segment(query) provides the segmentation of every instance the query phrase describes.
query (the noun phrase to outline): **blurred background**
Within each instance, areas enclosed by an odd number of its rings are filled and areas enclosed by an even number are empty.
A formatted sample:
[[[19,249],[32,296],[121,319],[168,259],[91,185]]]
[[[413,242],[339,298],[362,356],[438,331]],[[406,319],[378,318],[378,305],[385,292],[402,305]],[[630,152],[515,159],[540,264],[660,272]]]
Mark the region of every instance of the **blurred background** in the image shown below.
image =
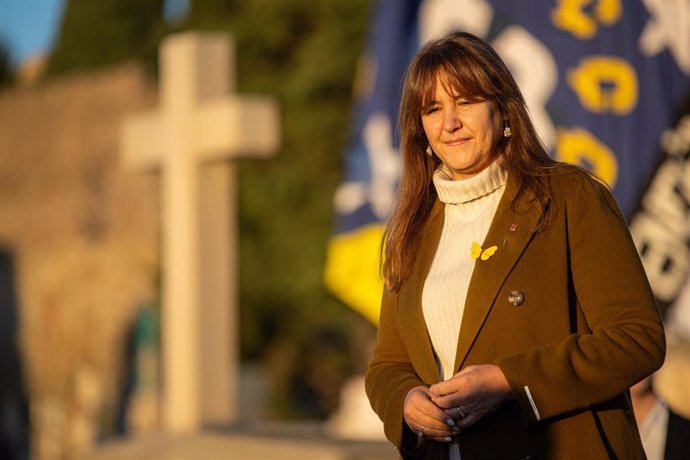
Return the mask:
[[[363,394],[362,377],[375,340],[381,282],[377,274],[378,245],[394,194],[400,169],[395,124],[402,73],[419,45],[449,30],[466,30],[486,39],[499,51],[521,86],[538,130],[555,158],[589,167],[609,183],[628,221],[666,322],[674,356],[655,388],[674,412],[690,418],[687,351],[690,335],[690,9],[687,2],[599,0],[585,1],[411,0],[0,0],[0,459],[143,458],[396,458]]]

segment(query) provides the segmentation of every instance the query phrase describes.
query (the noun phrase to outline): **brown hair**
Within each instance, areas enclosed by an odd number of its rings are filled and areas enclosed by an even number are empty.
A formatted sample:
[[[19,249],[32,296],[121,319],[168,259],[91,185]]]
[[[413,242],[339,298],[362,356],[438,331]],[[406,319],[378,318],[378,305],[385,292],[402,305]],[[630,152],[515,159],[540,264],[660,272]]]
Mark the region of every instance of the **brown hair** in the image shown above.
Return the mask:
[[[421,115],[426,103],[433,98],[437,77],[442,76],[444,83],[457,94],[474,101],[492,101],[511,130],[511,138],[501,138],[491,160],[500,158],[510,177],[517,183],[519,192],[512,204],[513,208],[526,191],[531,190],[540,202],[546,203],[550,192],[538,178],[540,173],[556,164],[549,156],[534,128],[527,111],[524,99],[514,79],[500,57],[486,42],[469,33],[455,32],[427,44],[418,52],[409,66],[404,79],[398,124],[401,140],[402,171],[396,205],[383,237],[381,252],[382,273],[387,288],[396,292],[411,270],[416,256],[420,234],[436,199],[436,192],[431,179],[440,162],[437,157],[424,154],[428,143],[422,124]]]

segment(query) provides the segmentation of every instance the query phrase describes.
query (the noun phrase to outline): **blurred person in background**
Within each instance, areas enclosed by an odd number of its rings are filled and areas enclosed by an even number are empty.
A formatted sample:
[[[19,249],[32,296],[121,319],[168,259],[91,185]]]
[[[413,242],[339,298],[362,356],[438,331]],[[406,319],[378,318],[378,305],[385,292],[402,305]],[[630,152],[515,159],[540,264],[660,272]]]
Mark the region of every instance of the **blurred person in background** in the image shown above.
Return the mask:
[[[632,402],[642,441],[648,460],[690,460],[690,343],[669,343],[665,363],[659,371],[635,385],[630,390]]]
[[[29,416],[28,401],[25,390],[21,357],[17,342],[19,327],[17,313],[17,301],[14,288],[15,280],[11,253],[0,249],[0,460],[25,460],[29,458]]]
[[[386,435],[405,459],[480,459],[645,458],[627,389],[662,366],[665,350],[664,332],[652,292],[625,222],[608,188],[584,170],[553,161],[537,136],[520,91],[503,61],[487,43],[468,33],[452,33],[423,47],[410,64],[404,82],[399,119],[403,168],[396,207],[387,228],[382,247],[382,270],[385,282],[378,340],[366,379],[367,394],[375,411],[383,421]]]

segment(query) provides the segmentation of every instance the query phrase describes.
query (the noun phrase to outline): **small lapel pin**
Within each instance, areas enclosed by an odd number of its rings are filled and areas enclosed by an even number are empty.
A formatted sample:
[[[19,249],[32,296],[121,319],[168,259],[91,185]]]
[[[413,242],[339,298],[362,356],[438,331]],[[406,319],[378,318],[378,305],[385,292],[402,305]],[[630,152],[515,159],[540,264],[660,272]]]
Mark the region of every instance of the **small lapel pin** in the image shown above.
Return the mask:
[[[513,223],[511,223],[509,227],[509,231],[513,232],[514,231],[517,229],[517,224]]]
[[[509,294],[508,299],[509,303],[515,306],[517,306],[521,305],[524,301],[524,296],[522,292],[518,291],[511,291]]]

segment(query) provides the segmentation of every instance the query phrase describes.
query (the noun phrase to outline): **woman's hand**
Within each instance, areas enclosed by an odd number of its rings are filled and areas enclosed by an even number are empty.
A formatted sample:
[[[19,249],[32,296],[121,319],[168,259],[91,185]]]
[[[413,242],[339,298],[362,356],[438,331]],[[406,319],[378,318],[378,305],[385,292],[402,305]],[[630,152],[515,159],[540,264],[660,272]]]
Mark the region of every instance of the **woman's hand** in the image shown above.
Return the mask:
[[[461,428],[468,427],[495,410],[506,401],[514,397],[511,389],[504,375],[498,366],[490,364],[469,366],[457,373],[450,379],[431,386],[429,392],[432,401],[435,405],[444,410],[446,414],[454,419],[457,426]]]
[[[406,396],[403,407],[403,411],[404,419],[407,424],[414,432],[423,434],[426,438],[440,442],[449,442],[452,436],[458,432],[454,422],[448,415],[431,400],[431,395],[428,388],[424,386],[418,386],[411,389]]]

